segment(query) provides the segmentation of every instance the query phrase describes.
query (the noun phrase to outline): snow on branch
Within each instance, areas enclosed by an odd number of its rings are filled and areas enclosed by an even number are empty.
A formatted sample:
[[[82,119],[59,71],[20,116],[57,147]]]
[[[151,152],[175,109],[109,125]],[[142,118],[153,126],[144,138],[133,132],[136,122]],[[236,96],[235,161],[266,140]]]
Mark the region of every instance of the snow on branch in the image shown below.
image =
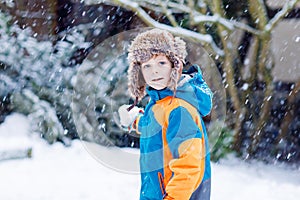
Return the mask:
[[[189,13],[193,10],[192,9],[184,4],[182,3],[184,2],[178,3],[168,1],[164,3],[169,7],[170,8],[171,8],[173,13],[180,12]],[[154,6],[159,9],[160,9],[160,6],[158,2],[153,0],[144,0],[138,3],[141,5],[150,6],[154,7],[152,6]],[[136,0],[138,1],[140,0]]]
[[[166,2],[163,2],[160,0],[159,1],[161,8],[162,6],[163,12],[167,17],[171,23],[172,25],[172,26],[176,27],[178,26],[178,22],[177,24],[175,17],[172,15],[172,11],[170,11],[167,7]]]
[[[88,5],[93,4],[99,4],[104,2],[107,0],[84,0],[84,3]]]
[[[200,23],[207,22],[219,23],[221,24],[228,29],[233,30],[233,24],[229,21],[223,18],[218,14],[214,14],[213,16],[199,15],[195,17],[194,18],[194,22],[198,24]]]
[[[211,47],[214,52],[215,53],[221,56],[225,55],[224,54],[223,50],[220,49],[215,43],[210,35],[206,34],[202,34],[179,27],[173,27],[160,23],[156,21],[150,16],[140,7],[138,3],[129,1],[127,0],[112,0],[112,2],[136,13],[138,17],[139,17],[149,26],[158,28],[166,30],[174,34],[181,36],[186,37],[192,40],[200,42]]]
[[[196,24],[208,22],[215,23],[219,23],[225,27],[230,30],[233,30],[234,27],[242,30],[246,31],[255,35],[259,35],[262,33],[248,25],[237,21],[231,20],[226,19],[216,14],[212,16],[204,15],[202,14],[192,7],[186,6],[186,5],[168,1],[169,2],[165,2],[165,5],[170,8],[175,9],[171,11],[174,12],[178,11],[190,14],[192,18],[194,24]],[[151,0],[144,0],[143,3],[144,4],[138,3],[145,6],[152,7],[154,4],[156,11],[158,8],[160,12],[163,12],[163,9],[159,9],[160,8],[160,4],[158,2]]]
[[[194,17],[194,21],[196,24],[208,22],[214,23],[218,23],[230,30],[232,30],[235,28],[237,28],[246,31],[255,35],[260,35],[261,33],[261,32],[243,23],[233,20],[229,20],[224,18],[217,14],[212,15],[214,16],[198,15]]]
[[[261,32],[251,27],[246,24],[233,20],[229,20],[224,18],[219,15],[216,14],[212,16],[204,15],[199,12],[191,7],[186,6],[186,5],[168,1],[167,3],[166,3],[168,7],[175,9],[175,11],[180,11],[185,13],[189,13],[192,18],[194,24],[196,24],[208,22],[215,23],[219,23],[225,27],[230,30],[232,30],[236,28],[246,31],[255,35],[259,35],[262,33]],[[142,1],[157,6],[158,8],[159,4],[154,1],[150,1],[146,0],[147,1]]]
[[[277,25],[279,21],[287,15],[295,6],[299,1],[300,0],[291,0],[293,1],[289,1],[286,3],[285,4],[280,12],[277,13],[269,22],[266,26],[265,29],[265,31],[269,32],[270,31]]]

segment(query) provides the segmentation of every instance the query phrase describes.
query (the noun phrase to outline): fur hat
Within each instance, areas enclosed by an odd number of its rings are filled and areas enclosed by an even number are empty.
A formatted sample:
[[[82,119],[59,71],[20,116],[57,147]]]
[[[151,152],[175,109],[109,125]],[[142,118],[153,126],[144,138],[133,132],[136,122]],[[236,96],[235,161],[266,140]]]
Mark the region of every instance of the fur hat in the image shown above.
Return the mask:
[[[180,60],[184,62],[187,55],[186,47],[186,43],[181,39],[179,37],[175,37],[170,33],[164,30],[158,29],[157,28],[138,34],[132,42],[128,50],[128,59],[129,63],[128,78],[129,82],[128,85],[129,91],[131,96],[137,99],[142,99],[145,95],[146,82],[143,77],[141,69],[141,64],[147,61],[153,57],[151,56],[162,54],[167,56],[172,64],[171,79],[168,87],[175,92],[181,73],[180,64]]]

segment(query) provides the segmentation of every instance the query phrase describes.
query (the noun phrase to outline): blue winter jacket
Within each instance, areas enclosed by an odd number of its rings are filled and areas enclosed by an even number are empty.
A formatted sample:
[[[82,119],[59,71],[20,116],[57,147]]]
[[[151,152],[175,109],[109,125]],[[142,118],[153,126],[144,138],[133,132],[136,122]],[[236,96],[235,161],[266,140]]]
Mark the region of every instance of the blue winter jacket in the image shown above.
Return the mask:
[[[144,115],[139,117],[136,122],[137,132],[141,134],[140,141],[140,159],[141,181],[140,200],[160,200],[165,199],[188,200],[208,200],[210,197],[210,184],[211,172],[208,139],[204,123],[202,117],[210,113],[212,106],[212,95],[211,91],[203,79],[199,66],[192,66],[199,71],[192,76],[188,75],[182,76],[177,88],[175,98],[172,91],[168,89],[158,90],[147,88],[147,92],[150,97],[150,100],[145,109]]]

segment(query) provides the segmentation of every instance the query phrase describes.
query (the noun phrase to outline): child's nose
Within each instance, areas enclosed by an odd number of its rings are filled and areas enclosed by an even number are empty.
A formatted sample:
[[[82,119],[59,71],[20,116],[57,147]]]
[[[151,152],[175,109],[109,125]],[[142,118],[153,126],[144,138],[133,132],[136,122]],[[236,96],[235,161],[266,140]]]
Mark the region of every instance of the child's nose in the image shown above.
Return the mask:
[[[153,74],[157,74],[158,72],[158,66],[157,68],[156,66],[152,68],[152,72]]]

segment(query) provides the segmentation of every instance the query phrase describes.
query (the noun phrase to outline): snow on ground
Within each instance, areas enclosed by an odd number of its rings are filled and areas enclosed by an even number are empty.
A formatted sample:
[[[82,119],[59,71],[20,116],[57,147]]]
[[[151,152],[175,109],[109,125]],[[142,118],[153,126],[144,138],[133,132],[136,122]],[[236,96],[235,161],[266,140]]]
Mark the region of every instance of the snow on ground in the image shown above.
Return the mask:
[[[0,161],[0,199],[3,200],[66,200],[70,199],[75,200],[102,200],[106,199],[115,200],[131,200],[138,199],[139,187],[139,176],[131,174],[121,173],[104,166],[94,159],[92,155],[87,152],[80,141],[75,140],[70,148],[65,148],[60,142],[50,146],[43,140],[38,138],[38,135],[29,135],[29,123],[24,115],[14,114],[6,118],[6,122],[0,125],[0,153],[4,151],[11,150],[15,148],[25,148],[29,146],[33,147],[33,157],[29,159]],[[243,162],[233,158],[231,158],[218,164],[212,163],[212,170],[213,177],[212,184],[212,200],[294,200],[299,199],[300,193],[300,169],[293,170],[286,166],[271,166],[256,162],[251,164]]]

